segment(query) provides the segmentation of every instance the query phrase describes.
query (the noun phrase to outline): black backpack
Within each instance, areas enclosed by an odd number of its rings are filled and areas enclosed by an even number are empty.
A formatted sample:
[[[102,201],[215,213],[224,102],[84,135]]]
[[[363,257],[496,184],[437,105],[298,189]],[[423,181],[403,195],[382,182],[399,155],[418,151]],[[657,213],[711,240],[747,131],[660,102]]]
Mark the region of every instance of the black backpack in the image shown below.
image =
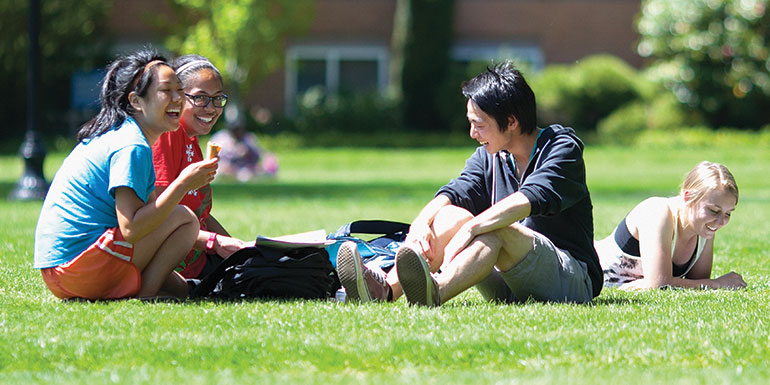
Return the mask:
[[[254,298],[271,299],[320,299],[333,297],[341,286],[335,270],[332,266],[327,251],[323,248],[306,247],[286,250],[260,246],[256,246],[239,250],[226,259],[213,271],[207,275],[191,290],[190,298],[209,298],[231,300]]]

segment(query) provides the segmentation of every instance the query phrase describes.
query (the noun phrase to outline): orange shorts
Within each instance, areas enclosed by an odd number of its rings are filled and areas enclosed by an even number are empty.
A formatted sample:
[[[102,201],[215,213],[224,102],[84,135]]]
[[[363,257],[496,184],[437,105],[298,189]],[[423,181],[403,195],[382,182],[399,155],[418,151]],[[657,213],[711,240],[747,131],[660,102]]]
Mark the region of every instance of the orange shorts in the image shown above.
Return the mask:
[[[51,292],[60,299],[81,298],[93,300],[102,299],[113,299],[131,297],[137,295],[141,287],[141,274],[138,268],[131,262],[133,255],[133,245],[125,241],[118,228],[111,228],[104,232],[96,242],[70,262],[54,267],[40,270],[44,281]]]

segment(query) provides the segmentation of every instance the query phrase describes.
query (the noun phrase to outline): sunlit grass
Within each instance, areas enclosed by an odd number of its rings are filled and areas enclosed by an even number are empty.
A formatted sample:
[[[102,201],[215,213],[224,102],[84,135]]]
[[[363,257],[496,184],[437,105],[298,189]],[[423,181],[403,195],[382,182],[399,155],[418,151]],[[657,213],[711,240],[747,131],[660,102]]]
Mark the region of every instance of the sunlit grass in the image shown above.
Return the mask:
[[[675,194],[684,174],[701,159],[723,162],[734,172],[741,190],[741,200],[730,224],[717,234],[714,274],[739,271],[750,286],[740,292],[667,290],[635,293],[606,290],[590,305],[548,304],[499,305],[486,303],[472,289],[437,310],[411,307],[404,303],[353,305],[326,301],[146,303],[134,300],[98,303],[57,301],[46,289],[37,271],[31,268],[33,238],[40,202],[0,202],[0,379],[0,383],[175,383],[198,384],[223,383],[558,383],[764,383],[770,376],[766,358],[770,356],[770,277],[767,215],[770,211],[767,165],[770,161],[770,150],[761,146],[749,149],[717,148],[662,151],[628,148],[588,147],[585,153],[594,206],[596,237],[605,237],[638,200],[652,194]],[[279,178],[242,185],[220,179],[214,186],[215,202],[213,213],[234,235],[248,240],[257,234],[276,235],[322,228],[331,231],[354,219],[387,219],[410,221],[441,185],[456,175],[473,148],[451,149],[377,150],[365,149],[320,149],[279,152]],[[19,159],[13,155],[0,157],[0,193],[7,195],[22,172]],[[45,174],[50,179],[65,154],[49,154]]]

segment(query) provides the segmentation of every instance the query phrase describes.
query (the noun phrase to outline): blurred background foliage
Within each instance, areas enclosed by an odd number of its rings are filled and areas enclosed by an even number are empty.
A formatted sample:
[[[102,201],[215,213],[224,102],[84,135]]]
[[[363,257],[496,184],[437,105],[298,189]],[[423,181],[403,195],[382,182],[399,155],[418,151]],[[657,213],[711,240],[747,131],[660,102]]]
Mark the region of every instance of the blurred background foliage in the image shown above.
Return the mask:
[[[530,84],[536,95],[540,125],[558,122],[571,125],[583,134],[596,132],[597,124],[619,108],[633,101],[641,99],[643,94],[649,93],[649,84],[634,69],[616,57],[605,55],[598,55],[586,58],[573,65],[554,65],[546,67],[544,71],[531,79]]]
[[[770,37],[770,13],[768,9],[768,0],[644,0],[638,24],[641,40],[638,45],[638,53],[650,59],[649,78],[661,83],[675,95],[678,101],[700,113],[709,127],[729,126],[754,129],[770,123],[770,115],[760,111],[767,111],[770,106],[770,53],[768,45]]]
[[[108,49],[110,42],[107,31],[107,18],[113,2],[100,0],[85,0],[77,2],[77,7],[71,0],[46,0],[41,2],[41,19],[39,35],[40,57],[40,80],[41,88],[39,95],[40,127],[48,135],[69,135],[66,121],[70,119],[71,77],[74,72],[103,67],[109,59]],[[24,134],[26,114],[28,44],[28,0],[2,0],[0,4],[0,24],[2,31],[0,42],[0,82],[3,92],[0,114],[3,118],[3,123],[0,127],[0,135],[7,139],[14,138],[20,139]],[[17,141],[13,150],[19,149]],[[5,149],[5,145],[0,144],[0,148]]]
[[[221,0],[217,1],[185,0],[167,0],[178,20],[193,21],[189,23],[168,23],[160,16],[154,23],[159,27],[166,26],[168,37],[165,41],[165,46],[175,53],[183,54],[196,53],[207,57],[220,69],[232,96],[242,95],[283,64],[285,38],[304,35],[313,18],[315,2],[311,0]]]
[[[537,95],[539,125],[558,123],[575,127],[588,142],[626,144],[657,143],[674,131],[697,140],[714,137],[708,131],[768,130],[770,105],[769,0],[642,0],[637,25],[640,38],[636,51],[647,60],[643,68],[636,69],[609,55],[588,56],[574,63],[551,65],[537,71],[517,62]],[[450,60],[449,51],[452,43],[453,1],[419,0],[396,0],[397,10],[394,21],[389,93],[327,95],[323,89],[311,89],[299,96],[296,116],[272,115],[270,119],[258,121],[247,113],[249,129],[258,132],[266,143],[301,146],[350,145],[397,146],[450,145],[468,143],[464,99],[459,91],[462,82],[484,70],[491,62],[461,62]],[[196,0],[166,0],[176,18],[157,14],[153,23],[166,32],[164,43],[173,55],[194,52],[208,56],[223,72],[235,100],[283,64],[286,38],[303,37],[312,22],[317,4],[314,0],[226,0],[215,2]],[[71,137],[70,88],[72,73],[103,67],[111,58],[108,18],[113,1],[83,0],[75,7],[67,0],[42,1],[41,60],[41,129],[48,138]],[[5,36],[0,40],[1,80],[5,88],[0,110],[6,120],[0,131],[6,137],[21,140],[25,125],[27,39],[27,5],[25,0],[0,1],[0,20]]]
[[[454,12],[454,0],[437,1],[423,0],[400,1],[406,9],[400,15],[406,19],[402,24],[394,23],[394,28],[405,28],[402,34],[405,38],[403,46],[394,46],[392,50],[401,49],[401,79],[394,79],[401,82],[394,85],[398,90],[396,95],[403,112],[402,119],[405,128],[422,131],[445,131],[450,117],[441,113],[441,88],[448,76],[450,64],[450,49],[452,44]]]

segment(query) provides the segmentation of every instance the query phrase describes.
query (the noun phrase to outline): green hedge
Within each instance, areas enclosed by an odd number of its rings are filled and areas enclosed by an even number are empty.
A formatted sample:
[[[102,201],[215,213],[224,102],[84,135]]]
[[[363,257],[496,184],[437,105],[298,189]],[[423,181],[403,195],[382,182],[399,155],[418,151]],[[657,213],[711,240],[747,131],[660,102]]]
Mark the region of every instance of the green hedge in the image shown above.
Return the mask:
[[[606,55],[599,55],[586,58],[573,65],[551,65],[539,74],[524,70],[536,95],[538,107],[538,124],[542,126],[557,123],[575,127],[587,143],[637,145],[666,142],[669,136],[676,135],[672,142],[687,145],[706,142],[713,134],[724,140],[720,133],[705,133],[706,123],[699,112],[681,103],[675,95],[658,83],[651,81],[648,72],[634,69],[618,58]],[[457,146],[473,145],[468,139],[464,100],[460,93],[460,83],[483,70],[487,62],[453,63],[448,78],[441,87],[442,104],[435,125],[444,124],[427,132],[407,129],[401,120],[401,106],[393,100],[374,95],[350,95],[332,98],[324,97],[322,93],[308,92],[300,102],[298,118],[278,118],[266,125],[252,125],[254,130],[271,138],[280,146],[324,146],[408,147]],[[721,129],[727,137],[734,136],[731,129]]]
[[[607,144],[633,144],[640,135],[649,130],[666,132],[703,123],[696,113],[687,111],[686,107],[682,106],[671,93],[661,90],[652,97],[637,99],[622,106],[600,121],[597,127],[597,135],[599,142]]]
[[[559,123],[572,126],[581,133],[593,133],[600,121],[625,104],[642,98],[651,86],[631,67],[618,58],[608,55],[598,55],[586,58],[573,65],[553,65],[548,67],[538,76],[534,76],[531,82],[537,98],[538,110],[538,121],[540,125]]]

